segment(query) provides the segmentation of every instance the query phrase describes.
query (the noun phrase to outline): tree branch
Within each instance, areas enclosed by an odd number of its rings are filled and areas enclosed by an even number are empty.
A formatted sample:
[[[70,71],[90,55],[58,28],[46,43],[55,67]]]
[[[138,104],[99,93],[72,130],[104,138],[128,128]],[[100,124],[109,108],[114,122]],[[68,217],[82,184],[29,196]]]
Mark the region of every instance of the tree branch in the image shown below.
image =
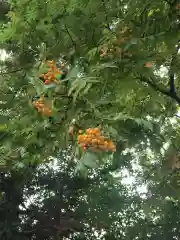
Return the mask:
[[[7,13],[10,11],[10,7],[8,3],[6,2],[8,1],[3,1],[1,0],[0,3],[0,19],[4,19],[5,18]]]
[[[175,82],[175,78],[174,74],[175,76],[173,69],[173,67],[175,63],[177,56],[177,54],[180,48],[180,43],[179,41],[175,51],[172,55],[172,56],[169,72],[169,88],[170,86],[169,92],[174,93],[176,92],[175,85],[174,80]]]
[[[13,73],[19,72],[24,70],[24,68],[18,68],[20,69],[11,70],[13,71],[4,72],[0,72],[0,75],[5,75]]]
[[[140,81],[145,83],[152,87],[155,91],[160,92],[160,93],[169,97],[174,100],[180,105],[180,96],[178,96],[176,91],[175,84],[175,74],[173,70],[173,67],[175,64],[177,56],[177,54],[180,48],[180,41],[178,41],[178,43],[176,47],[175,51],[172,55],[172,57],[169,72],[169,89],[167,90],[160,87],[155,83],[154,82],[153,80],[149,80],[148,78],[141,76],[138,77],[138,78]]]
[[[65,23],[65,28],[67,33],[73,44],[75,49],[77,48],[75,47],[77,47],[75,42],[72,37]]]
[[[168,90],[172,93],[175,93],[176,89],[175,91],[175,86],[174,79],[175,81],[174,76],[174,72],[173,74],[172,69],[170,69],[169,74],[169,85],[170,89]]]
[[[102,2],[102,6],[103,4],[105,14],[106,28],[111,32],[114,34],[115,34],[111,28],[110,26],[110,22],[108,18],[108,10],[106,6],[106,1],[105,0],[101,0]]]
[[[174,100],[180,105],[180,97],[178,96],[177,95],[175,91],[173,92],[172,92],[169,90],[164,89],[160,87],[152,81],[148,79],[144,78],[146,77],[141,76],[139,79],[141,80],[139,81],[146,83],[150,86],[156,91],[161,93],[162,94],[167,96],[173,99]],[[172,83],[173,85],[173,82]]]
[[[150,86],[155,90],[165,95],[169,96],[169,91],[161,88],[156,84],[152,81],[148,79],[144,78],[146,77],[141,76],[140,79],[140,81],[146,83]]]

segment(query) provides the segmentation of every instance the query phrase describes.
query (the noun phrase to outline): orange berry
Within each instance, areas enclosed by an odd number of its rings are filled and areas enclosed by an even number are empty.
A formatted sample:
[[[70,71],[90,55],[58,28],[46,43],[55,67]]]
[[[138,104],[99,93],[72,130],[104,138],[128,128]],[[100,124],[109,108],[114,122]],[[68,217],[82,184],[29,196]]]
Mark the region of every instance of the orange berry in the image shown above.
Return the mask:
[[[86,140],[86,137],[84,136],[83,135],[80,141],[83,142],[87,141]]]
[[[49,116],[53,115],[52,114],[52,110],[47,107],[44,107],[42,111],[44,115]]]
[[[108,146],[106,145],[108,145],[108,141],[104,141],[104,145]]]
[[[112,152],[116,152],[116,149],[115,146],[112,150]]]
[[[106,145],[105,147],[102,143],[100,146],[99,144],[99,149],[104,150],[106,150]]]
[[[86,129],[86,134],[89,134],[90,129]]]
[[[47,78],[44,83],[44,84],[48,85],[49,84],[49,80]]]
[[[77,141],[80,141],[82,137],[82,135],[78,135],[77,139],[79,140]]]
[[[44,74],[40,74],[39,77],[40,78],[44,78]]]
[[[92,144],[94,145],[98,143],[98,139],[92,139]]]
[[[94,128],[94,130],[97,134],[98,131],[99,134],[100,130],[99,128]]]
[[[81,146],[82,150],[86,150],[87,148],[86,144],[81,144]]]
[[[94,139],[92,136],[91,137],[90,135],[88,139],[90,140],[91,144]]]
[[[40,98],[38,102],[39,104],[43,104],[44,102],[44,100]]]
[[[104,137],[103,136],[99,136],[98,138],[102,144],[103,142],[104,144]]]
[[[144,65],[144,67],[148,68],[152,68],[153,66],[152,62],[145,62]]]
[[[43,108],[44,104],[42,103],[38,103],[38,107],[41,108]]]
[[[96,132],[93,128],[91,131],[91,134],[95,135],[96,133]]]
[[[68,134],[71,135],[73,135],[74,131],[74,127],[72,126],[70,126],[68,130]]]

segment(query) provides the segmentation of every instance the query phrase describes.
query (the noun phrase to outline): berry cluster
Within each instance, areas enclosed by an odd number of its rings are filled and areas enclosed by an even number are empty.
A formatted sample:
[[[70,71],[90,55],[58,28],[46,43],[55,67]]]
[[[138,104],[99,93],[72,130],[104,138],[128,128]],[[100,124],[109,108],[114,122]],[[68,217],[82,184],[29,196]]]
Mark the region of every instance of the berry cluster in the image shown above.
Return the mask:
[[[125,51],[119,47],[117,46],[109,46],[111,47],[106,48],[108,47],[104,48],[106,47],[100,49],[100,58],[111,57],[111,56],[114,57],[114,56],[117,57],[121,56],[124,57],[128,57],[128,58],[132,57],[132,54],[130,52],[126,51]]]
[[[43,96],[42,96],[37,100],[32,102],[33,106],[37,109],[38,112],[48,117],[51,117],[52,115],[52,107],[46,104]]]
[[[101,133],[100,129],[98,128],[89,128],[91,129],[87,129],[83,134],[83,132],[81,129],[79,132],[78,139],[78,143],[81,147],[84,150],[89,149],[93,151],[102,151],[109,152],[107,151],[114,152],[116,151],[116,148],[113,142],[110,140],[104,137]]]
[[[103,58],[107,56],[114,55],[120,54],[118,55],[120,55],[122,51],[120,48],[116,47],[111,47],[109,48],[101,48],[100,53],[100,57]]]
[[[125,50],[123,46],[127,44],[132,38],[132,30],[126,26],[124,26],[124,27],[120,29],[118,27],[116,30],[116,37],[112,39],[100,49],[100,58],[111,57],[117,57],[130,58],[132,57],[132,53],[126,50]]]
[[[39,78],[43,81],[45,85],[48,85],[53,83],[57,83],[57,80],[61,78],[61,75],[62,77],[65,73],[61,70],[64,68],[64,63],[60,64],[59,69],[56,65],[54,61],[47,61],[48,71],[45,73],[40,75]]]
[[[153,63],[151,62],[145,62],[144,65],[144,67],[148,68],[152,68],[153,67]]]

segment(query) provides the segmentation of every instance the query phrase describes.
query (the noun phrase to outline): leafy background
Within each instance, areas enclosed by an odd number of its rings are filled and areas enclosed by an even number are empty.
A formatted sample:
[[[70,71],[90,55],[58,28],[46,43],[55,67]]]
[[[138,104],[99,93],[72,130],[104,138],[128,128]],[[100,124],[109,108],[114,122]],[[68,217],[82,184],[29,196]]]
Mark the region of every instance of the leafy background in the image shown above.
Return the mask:
[[[0,47],[7,55],[1,60],[0,87],[0,141],[1,169],[0,184],[1,191],[0,208],[0,239],[24,240],[29,239],[47,240],[54,239],[158,239],[178,239],[180,235],[179,230],[179,145],[180,135],[178,114],[180,101],[179,85],[180,77],[179,37],[180,5],[179,0],[160,1],[124,0],[120,1],[70,0],[37,1],[31,0],[0,1]],[[75,133],[72,139],[67,133],[74,122],[83,129],[101,125],[103,130],[116,144],[116,153],[102,155],[99,164],[95,164],[98,155],[87,154],[79,155]],[[39,81],[38,76],[43,62],[50,59],[59,60],[63,59],[67,62],[68,72],[66,79],[58,84],[55,88],[47,90]],[[32,106],[32,98],[42,93],[47,93],[54,105],[54,118],[53,122],[37,113]],[[125,183],[124,176],[127,172],[129,182],[132,176],[132,182],[130,186]],[[140,186],[143,186],[144,192],[139,191]]]

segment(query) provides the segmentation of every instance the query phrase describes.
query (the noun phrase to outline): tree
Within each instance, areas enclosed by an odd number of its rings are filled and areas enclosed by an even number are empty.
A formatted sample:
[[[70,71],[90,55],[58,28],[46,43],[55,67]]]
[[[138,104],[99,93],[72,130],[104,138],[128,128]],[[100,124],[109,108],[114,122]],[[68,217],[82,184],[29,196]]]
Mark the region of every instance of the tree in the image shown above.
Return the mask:
[[[88,239],[93,236],[91,228],[94,228],[97,232],[105,229],[111,232],[111,225],[117,217],[112,215],[120,206],[121,210],[125,209],[130,198],[124,195],[119,196],[119,189],[125,193],[125,188],[117,182],[109,175],[103,175],[98,172],[94,173],[94,178],[82,179],[78,177],[74,177],[73,168],[69,166],[67,156],[62,153],[55,169],[47,165],[42,165],[35,172],[33,169],[27,168],[25,173],[12,171],[4,174],[1,178],[1,189],[2,193],[1,200],[1,239],[60,239],[65,236],[67,237],[72,234],[72,240],[80,234],[79,239],[85,238]]]
[[[112,0],[107,3],[103,1],[44,1],[15,1],[11,2],[2,2],[1,46],[10,56],[1,63],[1,139],[2,145],[0,150],[2,171],[13,173],[13,181],[17,181],[23,172],[31,169],[30,176],[23,177],[21,189],[15,192],[19,192],[18,201],[14,205],[16,209],[21,200],[25,178],[29,179],[31,186],[34,172],[39,165],[51,161],[52,157],[57,157],[61,150],[71,148],[72,162],[76,163],[76,171],[88,179],[93,170],[101,176],[119,171],[125,168],[132,173],[136,172],[137,181],[148,184],[148,193],[145,201],[135,194],[134,206],[127,209],[125,220],[127,230],[125,235],[123,228],[118,228],[114,219],[114,227],[117,231],[116,235],[106,238],[132,239],[138,236],[143,239],[154,239],[158,236],[175,237],[178,233],[173,232],[177,222],[172,222],[173,218],[168,222],[170,228],[167,232],[160,222],[153,221],[154,214],[164,222],[168,215],[163,207],[170,209],[173,206],[162,199],[171,196],[175,202],[178,192],[178,181],[176,157],[168,157],[170,163],[173,159],[173,164],[166,165],[166,155],[168,151],[163,149],[168,143],[173,151],[171,156],[178,156],[179,130],[177,112],[180,101],[179,84],[179,1],[125,1]],[[108,144],[109,138],[116,146],[116,152],[112,154],[102,152],[83,151],[77,142],[78,130],[82,131],[100,126]],[[47,72],[46,60],[53,60],[64,65],[60,72],[56,72],[56,83],[52,85],[44,84],[42,80]],[[45,105],[49,108],[38,113],[39,108],[35,102],[39,99],[40,95],[44,96]],[[132,168],[134,162],[140,167],[137,171]],[[157,231],[152,230],[159,222],[160,226]],[[157,202],[153,205],[153,199],[157,197]],[[167,74],[161,73],[162,66]],[[137,216],[142,210],[144,215]],[[173,195],[170,188],[175,188]],[[118,216],[119,208],[114,215]],[[176,118],[173,124],[171,118]],[[49,82],[52,76],[48,75]],[[53,237],[51,232],[48,238]],[[155,207],[155,213],[151,209]],[[19,222],[19,216],[15,221]],[[39,234],[45,234],[41,230]],[[66,179],[66,175],[61,175]]]

